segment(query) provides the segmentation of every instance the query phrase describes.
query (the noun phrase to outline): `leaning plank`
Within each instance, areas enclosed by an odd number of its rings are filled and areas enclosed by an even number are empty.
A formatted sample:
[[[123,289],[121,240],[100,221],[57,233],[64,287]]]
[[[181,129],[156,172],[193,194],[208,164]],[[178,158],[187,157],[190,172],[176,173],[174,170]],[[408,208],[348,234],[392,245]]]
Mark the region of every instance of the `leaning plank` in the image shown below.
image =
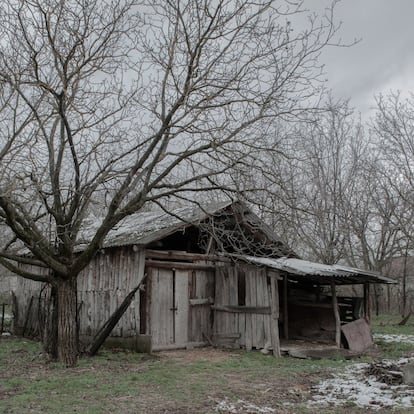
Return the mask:
[[[95,355],[98,351],[106,339],[110,334],[131,303],[137,291],[145,279],[146,275],[145,274],[139,283],[126,297],[119,307],[110,317],[99,330],[95,336],[87,350],[87,353],[91,356]]]
[[[350,351],[357,352],[363,352],[368,348],[373,345],[373,342],[371,330],[369,323],[364,319],[362,318],[346,324],[341,327],[341,331],[342,331],[347,341],[348,345]]]
[[[411,311],[410,311],[407,316],[404,317],[398,324],[399,326],[403,326],[406,325],[407,322],[411,315]]]

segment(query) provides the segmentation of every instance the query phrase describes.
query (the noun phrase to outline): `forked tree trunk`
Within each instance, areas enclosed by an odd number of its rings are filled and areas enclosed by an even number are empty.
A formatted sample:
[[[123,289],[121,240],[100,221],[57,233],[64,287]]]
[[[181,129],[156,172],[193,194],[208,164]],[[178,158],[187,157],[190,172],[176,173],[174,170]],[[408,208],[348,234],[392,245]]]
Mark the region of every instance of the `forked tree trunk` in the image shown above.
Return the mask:
[[[70,279],[57,278],[58,308],[58,360],[65,363],[67,367],[72,367],[76,365],[78,359],[79,349],[77,322],[77,278],[72,276]]]

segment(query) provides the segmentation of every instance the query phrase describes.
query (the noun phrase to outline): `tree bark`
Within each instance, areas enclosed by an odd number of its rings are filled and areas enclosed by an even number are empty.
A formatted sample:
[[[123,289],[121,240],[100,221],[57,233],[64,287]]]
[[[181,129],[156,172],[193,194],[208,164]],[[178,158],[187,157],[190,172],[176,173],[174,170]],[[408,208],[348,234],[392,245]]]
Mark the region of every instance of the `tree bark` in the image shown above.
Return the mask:
[[[77,276],[73,276],[68,279],[60,278],[56,279],[57,283],[58,303],[58,360],[65,363],[67,367],[72,367],[76,365],[78,358],[79,350],[78,346],[77,311]]]
[[[45,312],[43,332],[42,331],[43,339],[43,345],[44,349],[50,357],[54,360],[58,358],[58,305],[57,290],[53,285],[51,288],[50,297],[43,311]]]

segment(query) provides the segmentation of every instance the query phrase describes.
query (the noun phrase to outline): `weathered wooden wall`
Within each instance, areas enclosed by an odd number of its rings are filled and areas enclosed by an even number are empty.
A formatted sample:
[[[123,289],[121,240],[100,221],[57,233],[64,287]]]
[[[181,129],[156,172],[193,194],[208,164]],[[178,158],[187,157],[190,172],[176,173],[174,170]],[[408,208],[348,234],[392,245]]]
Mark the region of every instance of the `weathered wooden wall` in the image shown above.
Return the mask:
[[[141,249],[137,250],[131,246],[109,249],[96,255],[86,269],[78,277],[78,303],[80,327],[80,336],[92,336],[119,306],[130,291],[136,287],[144,271],[145,259],[145,251]],[[139,296],[138,292],[130,306],[112,331],[111,336],[122,336],[126,337],[133,336],[139,331],[140,322],[139,317]]]
[[[46,284],[21,277],[17,277],[14,291],[15,295],[14,318],[15,316],[14,325],[17,333],[28,335],[38,335],[41,324],[41,313],[40,311],[48,300],[49,294],[49,288]],[[24,269],[29,272],[39,274],[46,274],[48,270],[33,266],[23,265]]]
[[[0,298],[10,295],[10,292],[15,290],[17,285],[17,276],[4,267],[0,265]]]
[[[207,270],[197,269],[190,272],[189,295],[189,341],[193,343],[202,342],[206,342],[206,336],[210,337],[212,332],[212,321],[213,323],[211,306],[214,302],[215,292],[215,270]]]
[[[266,269],[247,265],[236,265],[234,266],[221,266],[217,268],[216,285],[216,292],[214,308],[215,312],[214,321],[214,335],[220,340],[235,338],[239,335],[238,344],[247,350],[271,347],[271,316],[270,297],[271,297],[269,280]]]
[[[148,293],[146,308],[146,334],[151,335],[153,349],[163,349],[183,347],[205,343],[206,337],[210,337],[212,330],[211,311],[210,307],[214,297],[214,267],[204,262],[196,261],[192,263],[177,262],[147,263],[148,280],[146,288]]]
[[[80,332],[80,337],[93,335],[119,306],[123,300],[138,283],[144,271],[145,259],[145,251],[141,249],[136,251],[132,246],[108,249],[103,253],[99,253],[81,273],[78,278],[78,301]],[[18,277],[16,292],[18,312],[17,326],[22,330],[26,324],[27,333],[34,333],[38,331],[39,321],[38,307],[47,297],[47,292],[43,291],[39,302],[40,293],[45,284]],[[111,336],[134,336],[139,325],[139,294],[136,294],[135,298],[112,332]],[[39,268],[25,266],[26,271],[41,272]]]

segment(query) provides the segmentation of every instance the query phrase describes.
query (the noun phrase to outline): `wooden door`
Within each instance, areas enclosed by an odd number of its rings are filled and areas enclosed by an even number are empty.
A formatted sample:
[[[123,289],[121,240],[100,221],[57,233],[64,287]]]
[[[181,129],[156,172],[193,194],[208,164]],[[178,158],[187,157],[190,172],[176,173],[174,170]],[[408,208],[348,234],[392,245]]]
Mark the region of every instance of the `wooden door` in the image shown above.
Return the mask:
[[[181,347],[188,343],[188,325],[189,303],[188,287],[189,279],[189,272],[185,270],[181,270],[158,268],[151,268],[151,295],[150,320],[152,343],[154,349]]]

